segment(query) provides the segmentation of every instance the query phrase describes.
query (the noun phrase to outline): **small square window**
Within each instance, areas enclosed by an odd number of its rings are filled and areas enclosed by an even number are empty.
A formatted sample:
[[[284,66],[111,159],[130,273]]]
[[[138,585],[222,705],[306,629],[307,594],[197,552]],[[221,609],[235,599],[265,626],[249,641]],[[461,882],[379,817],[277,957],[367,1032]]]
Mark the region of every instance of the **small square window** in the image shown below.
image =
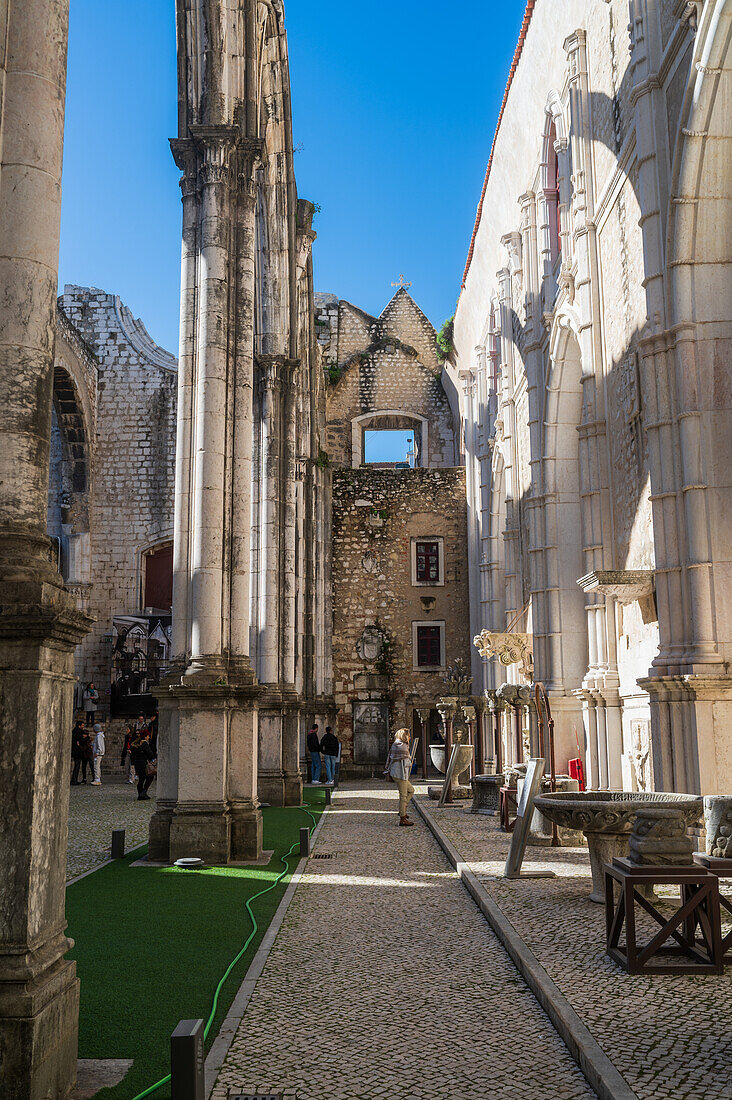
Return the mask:
[[[437,541],[417,541],[415,549],[416,555],[416,579],[420,582],[430,582],[437,583],[439,579],[439,545]]]
[[[441,627],[437,625],[417,626],[417,667],[439,667],[441,663]]]
[[[413,537],[411,541],[411,559],[412,585],[444,586],[444,576],[443,537],[431,537],[417,538]]]

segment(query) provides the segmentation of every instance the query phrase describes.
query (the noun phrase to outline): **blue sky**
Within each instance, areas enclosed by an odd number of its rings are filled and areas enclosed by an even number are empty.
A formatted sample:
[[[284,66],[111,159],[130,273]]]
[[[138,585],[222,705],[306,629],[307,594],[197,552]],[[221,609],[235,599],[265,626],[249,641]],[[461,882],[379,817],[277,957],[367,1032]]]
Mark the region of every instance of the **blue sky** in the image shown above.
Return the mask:
[[[372,313],[379,313],[394,292],[390,284],[404,272],[416,301],[437,327],[454,309],[497,114],[523,14],[524,0],[501,5],[469,0],[454,8],[440,0],[371,0],[360,4],[331,0],[286,0],[297,178],[299,195],[320,204],[314,258],[316,290],[331,291]],[[126,0],[122,8],[105,0],[71,0],[71,13],[59,281],[94,285],[117,293],[144,322],[156,342],[177,353],[180,229],[178,175],[167,146],[176,129],[176,84],[174,0]]]

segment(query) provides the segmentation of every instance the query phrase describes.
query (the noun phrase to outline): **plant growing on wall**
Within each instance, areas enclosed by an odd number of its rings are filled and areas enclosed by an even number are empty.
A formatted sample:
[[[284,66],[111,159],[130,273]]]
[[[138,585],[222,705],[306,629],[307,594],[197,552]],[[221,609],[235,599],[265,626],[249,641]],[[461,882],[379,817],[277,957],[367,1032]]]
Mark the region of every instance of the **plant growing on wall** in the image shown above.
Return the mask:
[[[328,452],[320,449],[315,465],[321,469],[326,469],[330,467],[330,458]]]
[[[454,314],[444,322],[436,338],[437,346],[437,353],[439,361],[443,362],[450,357],[454,349]]]
[[[381,644],[379,652],[374,663],[374,668],[377,674],[390,678],[394,672],[394,645],[392,637],[385,629],[378,619],[375,625],[381,636]]]

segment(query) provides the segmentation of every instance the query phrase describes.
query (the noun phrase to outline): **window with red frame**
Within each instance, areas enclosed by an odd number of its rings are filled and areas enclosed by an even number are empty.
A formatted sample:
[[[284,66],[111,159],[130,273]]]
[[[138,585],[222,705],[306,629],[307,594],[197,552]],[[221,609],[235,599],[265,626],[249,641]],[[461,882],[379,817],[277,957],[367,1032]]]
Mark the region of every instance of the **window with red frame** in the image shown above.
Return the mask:
[[[420,540],[416,542],[415,552],[416,556],[416,582],[438,583],[440,579],[439,574],[439,545],[437,541]]]
[[[417,667],[439,667],[441,663],[441,628],[437,626],[417,626]]]

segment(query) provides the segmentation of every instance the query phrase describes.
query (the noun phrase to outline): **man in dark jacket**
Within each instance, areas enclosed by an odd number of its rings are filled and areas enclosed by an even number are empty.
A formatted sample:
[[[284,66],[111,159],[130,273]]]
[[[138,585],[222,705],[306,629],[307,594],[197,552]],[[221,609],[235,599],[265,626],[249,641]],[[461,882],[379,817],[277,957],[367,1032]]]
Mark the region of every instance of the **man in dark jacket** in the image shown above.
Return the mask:
[[[333,785],[335,778],[335,772],[339,749],[339,741],[332,732],[332,728],[328,725],[320,745],[321,752],[323,752],[326,775],[326,785]]]
[[[73,764],[73,772],[71,780],[71,785],[79,785],[79,773],[82,762],[84,759],[84,746],[85,725],[83,719],[78,719],[72,730],[72,736],[71,753]]]
[[[310,753],[311,759],[311,780],[313,784],[320,784],[321,765],[320,746],[320,740],[318,734],[318,725],[316,722],[309,731],[307,738],[307,747]]]
[[[144,734],[136,733],[131,744],[131,759],[138,778],[138,800],[149,800],[148,789],[155,777],[156,772],[152,765],[154,759],[152,749],[149,742],[146,730]]]

